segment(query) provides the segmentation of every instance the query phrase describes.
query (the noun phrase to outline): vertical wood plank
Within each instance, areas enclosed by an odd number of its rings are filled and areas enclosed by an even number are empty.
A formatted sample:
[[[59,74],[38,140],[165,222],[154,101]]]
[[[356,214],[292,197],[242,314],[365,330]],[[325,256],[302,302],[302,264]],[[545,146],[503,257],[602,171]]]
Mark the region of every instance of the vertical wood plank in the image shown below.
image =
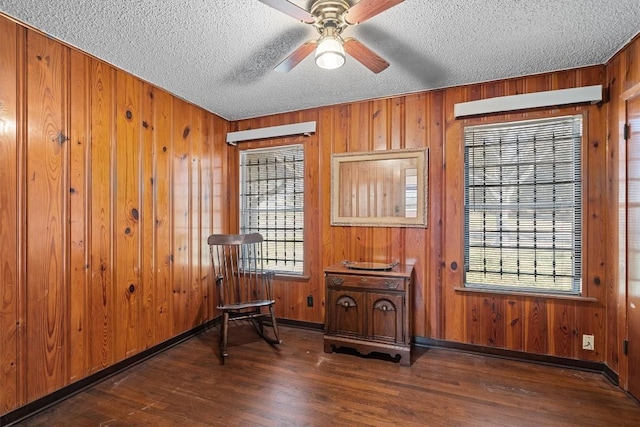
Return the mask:
[[[141,104],[140,109],[141,117],[137,120],[141,126],[141,138],[139,146],[140,172],[140,198],[139,221],[141,254],[140,265],[140,286],[139,290],[141,309],[140,324],[141,348],[148,348],[154,345],[157,341],[155,329],[159,323],[156,318],[155,302],[157,285],[156,276],[157,264],[156,241],[157,237],[154,217],[155,195],[155,188],[157,179],[154,174],[154,165],[156,157],[154,142],[155,127],[154,112],[155,106],[154,87],[145,83],[142,87],[140,97]]]
[[[212,168],[213,158],[213,144],[214,124],[210,115],[203,115],[202,120],[202,135],[200,150],[200,193],[201,203],[199,241],[199,259],[198,257],[199,268],[198,279],[200,283],[202,295],[202,320],[205,321],[211,320],[216,314],[211,304],[213,297],[213,283],[210,276],[211,263],[207,241],[208,236],[213,233],[212,223],[213,203],[212,190],[213,172]]]
[[[390,140],[388,145],[390,149],[397,149],[406,148],[405,125],[405,117],[406,113],[405,108],[405,97],[397,97],[390,100],[391,105],[390,122],[390,129],[389,134]]]
[[[479,306],[482,321],[479,330],[479,344],[486,346],[504,348],[506,339],[505,338],[506,335],[504,317],[505,317],[505,298],[501,296],[492,296],[490,297],[483,297]]]
[[[349,151],[349,137],[351,117],[351,113],[353,106],[350,104],[329,108],[330,114],[325,118],[331,121],[327,128],[328,134],[326,138],[331,142],[330,147],[324,156],[325,162],[331,163],[331,153],[345,153]],[[346,227],[331,227],[329,218],[324,226],[330,228],[331,232],[326,241],[327,249],[327,255],[323,260],[326,266],[342,260],[347,260],[352,256],[347,246],[347,231],[350,229]],[[327,188],[326,192],[330,195],[330,178],[326,181]],[[327,201],[328,206],[330,206],[330,196]]]
[[[541,298],[533,298],[525,302],[525,351],[537,354],[547,354],[549,344],[548,341],[547,306]]]
[[[171,97],[167,92],[160,90],[154,90],[153,95],[155,101],[153,125],[153,149],[155,153],[154,169],[153,176],[154,180],[153,189],[155,202],[152,214],[152,220],[155,236],[154,250],[156,262],[155,279],[155,329],[156,339],[160,342],[172,337],[174,328],[172,291],[173,285],[172,224],[172,199],[173,177],[171,172],[173,149],[172,139],[173,135],[173,103]]]
[[[229,190],[229,181],[233,182],[232,174],[233,168],[228,161],[231,150],[230,146],[225,143],[227,132],[231,130],[227,122],[221,118],[213,116],[211,119],[213,123],[212,134],[212,156],[211,160],[212,168],[212,198],[209,204],[211,209],[211,231],[216,232],[231,231],[230,219],[237,217],[230,212],[237,212],[238,198],[233,198],[228,194]]]
[[[463,320],[465,311],[464,298],[455,293],[455,287],[463,286],[463,271],[464,267],[463,252],[463,227],[464,215],[462,202],[464,193],[464,179],[463,174],[464,158],[461,128],[465,122],[455,122],[453,115],[453,107],[455,103],[466,101],[466,93],[463,87],[447,90],[444,98],[445,124],[445,140],[443,150],[443,185],[445,189],[443,200],[444,233],[447,237],[443,242],[443,278],[444,288],[443,297],[444,319],[443,331],[445,340],[462,341],[464,336],[465,324]]]
[[[347,142],[349,152],[372,151],[371,138],[371,125],[370,102],[366,101],[367,102],[359,102],[351,104],[349,111],[350,115],[349,132]]]
[[[330,169],[330,165],[325,163],[322,153],[321,139],[316,131],[316,134],[302,140],[305,152],[305,199],[305,227],[310,237],[309,242],[316,242],[315,245],[306,244],[304,250],[306,274],[310,275],[308,289],[301,288],[297,283],[289,283],[289,286],[297,286],[304,302],[308,294],[314,298],[314,307],[307,307],[306,303],[301,304],[301,317],[304,321],[324,323],[324,278],[322,274],[322,263],[319,255],[322,238],[321,229],[325,220],[323,216],[330,211],[322,211],[321,205],[323,201],[324,193],[319,183],[324,175],[331,176],[322,172]],[[318,110],[302,112],[300,121],[319,121]]]
[[[481,85],[481,91],[483,95],[482,98],[492,98],[506,95],[505,94],[505,87],[506,83],[503,79],[498,81],[490,82]]]
[[[627,387],[628,373],[626,363],[620,363],[618,350],[622,347],[622,333],[626,328],[626,305],[626,208],[626,147],[620,131],[623,125],[625,113],[621,105],[620,98],[624,81],[621,77],[623,55],[617,54],[607,68],[607,79],[611,103],[608,114],[607,142],[608,154],[607,168],[610,172],[608,177],[609,181],[607,188],[611,210],[607,232],[611,238],[607,243],[607,272],[609,279],[607,283],[607,326],[607,359],[613,369],[619,373],[621,387]]]
[[[141,107],[140,100],[141,82],[132,76],[120,71],[116,71],[116,140],[114,169],[115,179],[114,185],[115,197],[114,215],[115,269],[115,334],[114,347],[116,360],[121,360],[137,352],[140,348],[140,318],[141,314],[140,267],[140,229],[139,225],[140,213],[140,150]]]
[[[336,227],[331,227],[331,196],[331,173],[321,173],[319,177],[319,221],[320,248],[319,269],[315,273],[318,277],[321,295],[323,323],[326,310],[326,290],[324,284],[324,276],[321,269],[338,261],[334,258],[344,257],[343,248],[340,244],[336,244],[335,233]],[[340,116],[339,111],[344,107],[328,107],[319,110],[317,130],[318,142],[318,166],[320,170],[331,171],[331,153],[337,151],[337,128],[340,123]],[[311,253],[311,249],[305,245],[305,256]],[[305,221],[312,221],[311,217],[306,217]]]
[[[89,324],[89,360],[90,374],[114,364],[113,350],[115,325],[114,290],[113,228],[113,192],[112,183],[115,178],[113,174],[115,127],[115,69],[97,60],[91,60],[91,108],[90,178],[91,183],[90,202],[91,208],[90,242],[91,260],[90,264],[91,284],[89,291],[89,309],[91,314]]]
[[[552,78],[553,86],[553,90],[565,89],[575,87],[578,78],[577,74],[575,70],[563,70],[557,72],[553,74]]]
[[[20,170],[18,161],[19,157],[18,127],[20,126],[18,108],[19,97],[23,94],[18,72],[22,67],[17,63],[22,59],[19,51],[23,46],[18,47],[18,34],[20,30],[17,25],[7,19],[0,19],[0,183],[0,242],[0,315],[0,389],[0,413],[5,413],[25,402],[20,398],[18,366],[24,364],[18,357],[19,293],[19,251],[21,246],[18,239],[19,222],[18,213],[19,201],[18,184]]]
[[[67,347],[68,293],[68,278],[66,248],[66,220],[68,193],[66,176],[68,165],[68,132],[66,128],[66,80],[68,49],[38,33],[30,32],[27,37],[27,119],[28,126],[27,167],[27,275],[26,279],[27,327],[26,381],[28,401],[50,393],[65,384],[67,365],[65,355],[59,350]]]
[[[427,317],[431,312],[431,303],[434,299],[429,291],[429,279],[427,275],[429,260],[433,258],[431,212],[432,207],[427,196],[428,228],[418,228],[409,230],[401,229],[393,229],[394,232],[399,231],[402,236],[390,245],[394,247],[402,248],[402,253],[398,255],[398,260],[403,263],[413,263],[415,275],[413,288],[412,327],[413,333],[419,336],[427,336],[429,327]],[[405,136],[402,142],[402,148],[409,149],[428,147],[431,151],[431,137],[435,135],[434,131],[432,117],[437,115],[440,110],[437,105],[431,105],[431,94],[420,93],[403,97],[403,124],[401,133]],[[428,151],[426,161],[429,172],[427,176],[427,186],[433,187],[431,180],[433,175],[430,169],[430,153]],[[442,137],[437,137],[435,143],[436,147],[441,144]]]
[[[583,147],[583,196],[586,200],[586,207],[583,211],[583,262],[584,267],[583,286],[585,295],[597,298],[598,303],[587,305],[583,308],[574,312],[576,322],[587,321],[595,338],[594,350],[587,355],[592,360],[606,360],[607,350],[607,322],[606,318],[607,294],[607,242],[610,238],[607,232],[611,218],[615,213],[609,208],[607,187],[608,183],[607,172],[607,130],[606,107],[602,105],[592,107],[585,114],[586,121],[585,132],[586,136]],[[606,79],[603,68],[589,67],[576,72],[576,79],[579,84],[606,84]],[[578,335],[573,340],[573,353],[582,355],[582,337]]]
[[[17,167],[17,224],[16,233],[18,240],[17,254],[18,258],[17,279],[17,318],[15,323],[17,328],[16,334],[17,346],[17,402],[24,403],[28,402],[27,374],[27,308],[26,304],[27,298],[27,145],[28,132],[27,113],[27,39],[28,31],[23,28],[16,32],[17,46],[17,92],[18,96],[16,114],[17,155],[16,159]]]
[[[523,326],[524,321],[523,316],[523,308],[524,304],[521,298],[509,298],[505,307],[505,347],[517,351],[524,351],[524,337]]]
[[[424,281],[416,286],[422,287],[422,293],[426,302],[422,311],[426,309],[426,313],[422,314],[428,323],[423,328],[416,328],[414,333],[439,338],[443,337],[443,284],[442,275],[444,236],[443,218],[445,214],[444,209],[444,141],[445,124],[444,91],[437,91],[429,94],[427,100],[428,126],[426,130],[428,151],[428,192],[427,196],[428,204],[428,232],[429,258],[423,262],[422,266]],[[415,312],[419,310],[417,304]]]
[[[188,326],[190,307],[189,303],[191,276],[190,271],[190,254],[191,248],[189,239],[191,220],[190,203],[191,199],[190,172],[190,147],[192,135],[192,111],[185,102],[175,100],[174,105],[174,116],[173,143],[174,149],[172,163],[173,186],[172,193],[172,228],[173,244],[172,248],[173,264],[173,293],[174,335],[186,330]]]
[[[88,348],[89,332],[88,322],[90,310],[88,304],[90,250],[89,233],[89,198],[88,193],[90,186],[88,164],[90,157],[90,81],[90,60],[86,55],[71,49],[70,88],[70,115],[71,131],[69,141],[71,158],[69,183],[70,203],[70,280],[69,345],[69,381],[74,381],[88,375],[88,358],[90,353]]]
[[[390,149],[389,142],[390,139],[388,135],[391,130],[389,119],[390,114],[389,110],[390,100],[383,99],[381,100],[377,100],[371,101],[371,127],[372,151],[385,150]]]
[[[465,317],[464,322],[464,337],[463,335],[464,342],[480,345],[485,345],[481,341],[480,330],[481,326],[485,324],[483,321],[481,309],[481,298],[477,295],[467,295],[463,300]]]
[[[199,325],[205,317],[204,312],[201,266],[200,262],[202,246],[208,236],[203,237],[201,221],[202,217],[201,200],[201,170],[202,144],[206,137],[203,131],[203,120],[202,111],[190,106],[192,110],[192,132],[189,150],[189,192],[190,196],[189,205],[189,248],[188,252],[189,272],[189,304],[191,308],[187,326],[189,328]]]
[[[563,302],[551,301],[548,303],[550,307],[548,311],[549,318],[548,323],[550,328],[549,351],[553,354],[562,357],[572,358],[576,356],[578,343],[581,347],[582,340],[578,338],[575,315],[576,311],[576,304]]]

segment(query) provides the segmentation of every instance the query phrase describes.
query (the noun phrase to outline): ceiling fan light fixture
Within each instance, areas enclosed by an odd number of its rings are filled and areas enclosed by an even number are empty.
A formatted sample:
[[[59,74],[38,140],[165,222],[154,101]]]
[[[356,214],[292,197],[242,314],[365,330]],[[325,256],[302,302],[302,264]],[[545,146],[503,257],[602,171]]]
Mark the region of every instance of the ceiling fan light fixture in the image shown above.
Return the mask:
[[[337,37],[330,36],[324,37],[319,41],[315,54],[315,61],[317,66],[324,69],[336,69],[344,65],[346,57],[345,56],[345,52],[341,40]]]

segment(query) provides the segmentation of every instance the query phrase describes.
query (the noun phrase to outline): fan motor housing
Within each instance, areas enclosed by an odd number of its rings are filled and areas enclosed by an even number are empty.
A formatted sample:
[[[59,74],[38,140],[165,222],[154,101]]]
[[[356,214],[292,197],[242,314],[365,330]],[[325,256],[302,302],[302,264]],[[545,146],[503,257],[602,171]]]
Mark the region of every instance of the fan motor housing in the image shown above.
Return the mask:
[[[322,35],[325,28],[335,28],[335,30],[339,35],[348,25],[344,19],[344,13],[352,6],[345,0],[320,0],[313,4],[310,13],[316,18],[316,22],[313,24]]]

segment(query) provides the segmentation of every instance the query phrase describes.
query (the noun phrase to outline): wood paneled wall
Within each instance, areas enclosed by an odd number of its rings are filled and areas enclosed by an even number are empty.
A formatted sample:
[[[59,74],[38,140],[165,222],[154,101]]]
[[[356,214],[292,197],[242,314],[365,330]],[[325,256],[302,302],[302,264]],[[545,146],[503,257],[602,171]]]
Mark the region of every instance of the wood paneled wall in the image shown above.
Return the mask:
[[[227,146],[224,141],[229,123],[109,65],[0,16],[0,214],[0,413],[6,413],[203,323],[216,315],[207,277],[210,263],[206,238],[211,232],[228,230]]]
[[[636,37],[631,43],[619,52],[609,63],[607,69],[607,82],[609,90],[608,129],[608,176],[607,191],[610,196],[608,204],[611,208],[611,220],[607,231],[611,238],[607,243],[608,255],[607,265],[610,277],[609,286],[609,299],[607,307],[607,322],[610,326],[608,363],[619,373],[621,387],[626,389],[627,385],[629,360],[623,355],[623,340],[627,338],[626,279],[626,169],[627,159],[626,146],[623,134],[623,128],[625,121],[625,92],[632,90],[640,84],[640,37]]]
[[[493,97],[606,83],[604,65],[580,69],[354,103],[241,121],[232,124],[237,130],[292,123],[305,120],[318,120],[317,133],[302,140],[309,149],[306,162],[318,165],[317,169],[307,175],[317,193],[308,194],[306,200],[313,206],[305,214],[313,226],[308,241],[309,279],[276,283],[283,303],[278,315],[299,320],[323,322],[321,310],[307,308],[304,302],[307,294],[324,303],[322,267],[344,260],[414,263],[416,272],[414,299],[414,333],[418,336],[540,354],[609,363],[615,355],[608,340],[607,307],[611,283],[605,268],[608,217],[607,198],[606,104],[584,105],[460,120],[453,118],[454,103]],[[463,200],[464,190],[462,129],[466,125],[497,121],[507,121],[582,113],[585,119],[584,164],[584,261],[583,298],[555,298],[538,295],[529,295],[470,292],[463,289],[462,269],[453,267],[463,265]],[[425,147],[429,149],[429,227],[424,228],[336,227],[330,225],[330,160],[333,153],[371,151]],[[595,351],[582,350],[582,334],[595,334]],[[265,142],[241,144],[240,149],[257,147]],[[319,246],[314,243],[318,232],[321,237]]]

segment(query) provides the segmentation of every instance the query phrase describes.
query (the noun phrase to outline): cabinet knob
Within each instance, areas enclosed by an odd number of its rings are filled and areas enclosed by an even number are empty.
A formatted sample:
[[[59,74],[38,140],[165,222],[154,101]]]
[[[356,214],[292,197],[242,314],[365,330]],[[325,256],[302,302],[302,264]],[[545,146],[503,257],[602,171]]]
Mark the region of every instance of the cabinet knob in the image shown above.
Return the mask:
[[[355,301],[352,297],[345,295],[336,300],[335,304],[338,306],[345,307],[343,308],[347,309],[351,307],[356,307],[357,305]]]
[[[340,277],[332,277],[331,279],[333,284],[336,285],[342,285],[344,281],[345,280]]]
[[[385,286],[390,289],[394,289],[398,288],[399,284],[398,282],[394,281],[385,281]]]
[[[386,299],[382,299],[380,300],[379,300],[375,303],[373,308],[382,312],[391,312],[396,311],[396,308],[394,304],[390,301]]]

